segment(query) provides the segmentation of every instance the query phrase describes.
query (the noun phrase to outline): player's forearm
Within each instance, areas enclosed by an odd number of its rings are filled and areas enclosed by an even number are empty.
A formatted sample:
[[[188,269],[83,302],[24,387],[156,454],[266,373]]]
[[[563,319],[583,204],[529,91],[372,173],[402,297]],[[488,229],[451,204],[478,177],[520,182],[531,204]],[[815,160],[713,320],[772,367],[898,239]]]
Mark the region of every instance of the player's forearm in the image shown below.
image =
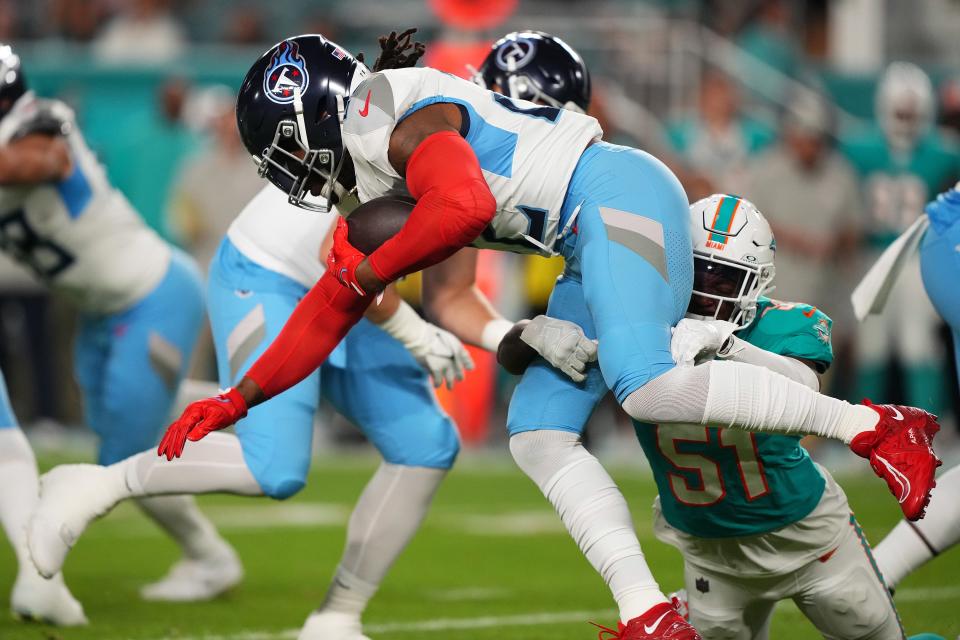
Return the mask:
[[[371,304],[364,314],[364,317],[375,324],[380,325],[386,322],[395,315],[403,302],[400,296],[394,286],[388,286],[384,291],[382,298],[377,304]]]
[[[817,374],[807,365],[797,359],[773,353],[755,346],[735,336],[731,336],[730,346],[718,353],[718,358],[759,366],[780,374],[817,392],[820,386]]]
[[[328,270],[299,303],[272,344],[251,367],[245,377],[250,381],[240,390],[246,400],[256,403],[274,396],[299,382],[323,363],[333,349],[360,318],[373,299],[373,295],[361,297],[340,283]],[[263,394],[258,396],[253,385],[261,390]]]
[[[486,297],[476,286],[472,285],[458,290],[435,296],[425,296],[425,313],[434,323],[456,335],[462,341],[492,351],[496,350],[500,340],[513,323],[505,319],[495,310]]]

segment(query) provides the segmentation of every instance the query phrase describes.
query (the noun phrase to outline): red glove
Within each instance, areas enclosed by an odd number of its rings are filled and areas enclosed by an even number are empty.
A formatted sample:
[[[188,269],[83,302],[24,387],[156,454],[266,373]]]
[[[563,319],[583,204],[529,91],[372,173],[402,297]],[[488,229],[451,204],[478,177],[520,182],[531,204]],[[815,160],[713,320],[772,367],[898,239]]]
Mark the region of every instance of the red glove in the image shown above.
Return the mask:
[[[367,294],[356,279],[356,268],[367,257],[350,244],[348,238],[348,226],[346,220],[342,217],[338,217],[337,225],[333,237],[333,245],[327,257],[327,266],[329,271],[334,274],[341,284],[354,290],[361,297]]]
[[[168,461],[182,454],[186,440],[198,441],[210,433],[230,426],[247,414],[246,401],[236,389],[231,388],[221,395],[194,402],[187,406],[180,418],[169,426],[158,448],[158,456],[166,456]]]

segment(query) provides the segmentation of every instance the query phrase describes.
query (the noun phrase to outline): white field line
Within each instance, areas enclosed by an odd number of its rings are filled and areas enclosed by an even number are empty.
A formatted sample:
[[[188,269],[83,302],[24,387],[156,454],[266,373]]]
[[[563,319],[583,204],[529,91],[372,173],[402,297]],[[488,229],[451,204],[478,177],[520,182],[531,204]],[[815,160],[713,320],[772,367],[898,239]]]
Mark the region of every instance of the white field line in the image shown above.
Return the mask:
[[[438,632],[454,630],[468,630],[501,627],[516,627],[573,623],[585,623],[593,618],[603,624],[615,615],[615,609],[605,610],[554,612],[545,612],[504,616],[488,616],[473,618],[445,618],[417,621],[374,624],[364,626],[364,632],[369,634]],[[233,634],[167,637],[162,640],[295,640],[300,629],[288,629],[279,631],[264,631],[242,632]]]
[[[615,614],[614,609],[588,611],[544,612],[503,616],[488,616],[473,618],[443,618],[428,620],[365,625],[364,631],[371,634],[440,632],[454,630],[468,630],[501,627],[516,627],[586,622],[593,619],[601,623],[609,623]],[[161,640],[296,640],[300,629],[288,629],[277,631],[256,631],[209,635],[165,637]],[[897,592],[895,600],[905,602],[952,600],[960,596],[960,586],[916,588],[903,589]]]

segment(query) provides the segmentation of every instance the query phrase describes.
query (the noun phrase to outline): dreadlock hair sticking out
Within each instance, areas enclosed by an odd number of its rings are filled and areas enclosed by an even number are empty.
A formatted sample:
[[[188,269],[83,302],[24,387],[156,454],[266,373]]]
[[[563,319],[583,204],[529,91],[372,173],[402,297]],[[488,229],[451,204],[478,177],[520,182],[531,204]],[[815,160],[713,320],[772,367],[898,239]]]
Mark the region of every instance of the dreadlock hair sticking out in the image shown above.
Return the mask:
[[[381,50],[379,56],[371,69],[376,72],[391,69],[397,69],[413,67],[425,53],[425,45],[420,42],[413,41],[412,36],[417,32],[417,28],[410,28],[399,34],[395,31],[380,37],[379,42]]]

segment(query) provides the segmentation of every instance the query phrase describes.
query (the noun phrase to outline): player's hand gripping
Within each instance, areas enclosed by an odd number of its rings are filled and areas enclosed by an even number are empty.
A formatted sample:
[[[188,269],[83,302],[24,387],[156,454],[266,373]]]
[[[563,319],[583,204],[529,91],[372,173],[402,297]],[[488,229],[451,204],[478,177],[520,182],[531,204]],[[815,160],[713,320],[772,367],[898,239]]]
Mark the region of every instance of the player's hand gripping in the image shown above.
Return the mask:
[[[181,455],[187,440],[198,441],[211,432],[229,427],[247,414],[247,404],[243,397],[234,387],[219,395],[194,402],[188,405],[180,417],[169,426],[158,448],[158,456],[166,456],[168,461]]]
[[[542,315],[538,315],[526,324],[520,336],[521,340],[532,348],[552,366],[559,370],[576,382],[585,381],[587,364],[597,360],[597,342],[586,337],[581,327],[574,323]]]
[[[356,272],[359,265],[367,257],[350,243],[348,237],[348,228],[346,220],[338,216],[337,225],[333,237],[332,247],[327,257],[327,267],[343,285],[351,289],[362,297],[368,294],[358,281]]]
[[[469,353],[459,339],[449,332],[430,323],[424,322],[422,332],[419,338],[405,346],[418,362],[430,375],[436,388],[445,383],[448,389],[452,389],[455,383],[464,379],[465,372],[474,368],[474,363]]]
[[[734,323],[718,320],[700,320],[684,318],[672,329],[671,354],[675,362],[681,366],[692,366],[699,361],[712,360],[718,355],[732,338],[732,334],[738,327]]]

